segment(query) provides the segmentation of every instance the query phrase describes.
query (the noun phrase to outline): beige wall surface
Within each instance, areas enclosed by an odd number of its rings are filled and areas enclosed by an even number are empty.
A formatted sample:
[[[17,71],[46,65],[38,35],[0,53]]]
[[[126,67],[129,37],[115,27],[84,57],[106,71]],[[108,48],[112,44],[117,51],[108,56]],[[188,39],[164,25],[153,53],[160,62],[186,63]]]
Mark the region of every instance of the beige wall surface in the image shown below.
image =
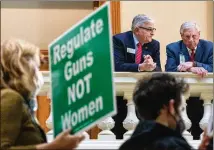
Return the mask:
[[[213,41],[213,2],[199,1],[121,1],[121,31],[124,32],[130,30],[133,17],[138,14],[147,14],[155,20],[155,26],[157,29],[154,38],[160,42],[161,46],[160,50],[161,56],[161,61],[162,69],[164,69],[166,61],[166,45],[173,42],[180,40],[180,36],[179,32],[180,26],[183,22],[188,21],[196,21],[199,25],[201,29],[201,38]]]
[[[1,5],[1,40],[15,37],[16,38],[21,38],[27,40],[36,44],[42,49],[48,49],[48,44],[61,34],[68,29],[73,25],[82,19],[87,15],[93,11],[93,1],[85,2],[41,2],[37,1],[31,2],[27,2],[3,1]]]

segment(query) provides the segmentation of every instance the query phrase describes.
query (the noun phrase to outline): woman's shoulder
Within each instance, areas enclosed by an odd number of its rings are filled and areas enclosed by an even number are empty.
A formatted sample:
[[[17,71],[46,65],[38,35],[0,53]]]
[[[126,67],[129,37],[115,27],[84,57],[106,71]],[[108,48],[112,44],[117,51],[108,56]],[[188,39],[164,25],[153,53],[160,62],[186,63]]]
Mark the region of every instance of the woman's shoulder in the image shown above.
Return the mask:
[[[17,92],[14,90],[7,88],[3,89],[1,89],[1,101],[4,102],[2,101],[7,101],[9,104],[11,101],[16,102],[23,102],[24,98]]]

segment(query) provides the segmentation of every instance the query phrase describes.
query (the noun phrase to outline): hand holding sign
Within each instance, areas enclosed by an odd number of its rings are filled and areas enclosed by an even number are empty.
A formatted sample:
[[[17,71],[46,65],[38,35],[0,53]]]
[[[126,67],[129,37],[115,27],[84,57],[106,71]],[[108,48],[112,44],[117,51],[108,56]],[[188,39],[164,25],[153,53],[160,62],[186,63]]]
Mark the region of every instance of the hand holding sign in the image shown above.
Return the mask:
[[[57,136],[56,139],[55,139],[51,142],[50,143],[40,144],[36,146],[36,149],[40,150],[43,149],[61,149],[72,150],[78,146],[80,142],[84,140],[85,137],[82,135],[70,135],[71,130],[69,129],[68,129],[64,131]]]
[[[113,81],[113,59],[110,17],[109,19],[110,4],[108,2],[68,30],[49,45],[50,65],[52,96],[53,122],[54,134],[55,136],[69,128],[72,128],[72,133],[76,134],[91,127],[106,117],[116,114],[116,109]],[[99,48],[102,47],[102,50]]]

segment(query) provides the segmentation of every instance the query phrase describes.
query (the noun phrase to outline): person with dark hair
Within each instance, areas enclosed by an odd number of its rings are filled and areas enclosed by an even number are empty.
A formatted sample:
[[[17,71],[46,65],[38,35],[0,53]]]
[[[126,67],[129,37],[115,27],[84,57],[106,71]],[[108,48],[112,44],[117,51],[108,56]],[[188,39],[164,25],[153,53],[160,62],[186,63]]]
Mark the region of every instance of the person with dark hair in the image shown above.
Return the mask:
[[[133,95],[133,99],[137,112],[142,119],[137,126],[131,138],[121,145],[120,150],[175,150],[188,150],[192,148],[182,136],[182,132],[184,131],[185,127],[184,123],[181,117],[181,111],[185,110],[184,103],[184,94],[188,91],[189,85],[182,80],[173,76],[169,74],[163,73],[155,73],[148,77],[143,79],[139,80],[135,88]]]

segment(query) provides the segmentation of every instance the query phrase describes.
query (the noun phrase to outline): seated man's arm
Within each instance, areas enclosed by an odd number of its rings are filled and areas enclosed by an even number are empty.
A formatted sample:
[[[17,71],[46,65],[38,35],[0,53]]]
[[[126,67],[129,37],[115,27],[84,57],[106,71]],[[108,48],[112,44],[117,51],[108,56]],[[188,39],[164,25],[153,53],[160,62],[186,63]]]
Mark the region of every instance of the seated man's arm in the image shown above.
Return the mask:
[[[177,72],[177,68],[176,59],[175,53],[173,51],[168,45],[166,48],[167,58],[165,67],[165,71],[170,72]]]
[[[207,63],[202,63],[195,61],[194,63],[194,67],[202,67],[208,71],[209,72],[213,72],[213,51],[212,47],[209,51],[208,60],[207,58]]]
[[[126,50],[121,40],[114,36],[113,37],[113,41],[114,57],[115,71],[119,72],[119,71],[123,72],[121,71],[134,72],[138,72],[138,64],[132,63],[126,63],[125,60],[125,54]]]

